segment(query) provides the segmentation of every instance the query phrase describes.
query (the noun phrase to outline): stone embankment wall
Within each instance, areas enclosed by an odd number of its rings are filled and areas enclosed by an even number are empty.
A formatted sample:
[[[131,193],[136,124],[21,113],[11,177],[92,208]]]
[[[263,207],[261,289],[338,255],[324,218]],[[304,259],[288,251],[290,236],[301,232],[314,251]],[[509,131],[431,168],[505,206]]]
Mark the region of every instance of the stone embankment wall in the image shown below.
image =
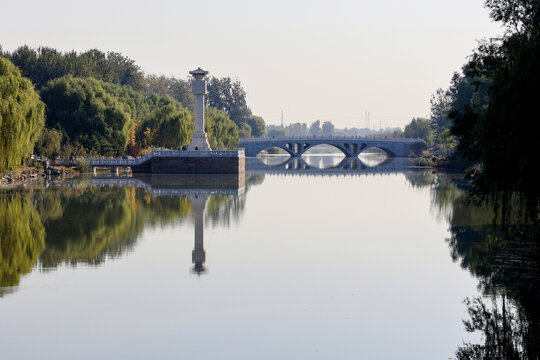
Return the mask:
[[[168,173],[175,174],[214,174],[218,173],[225,174],[234,174],[244,170],[245,166],[245,157],[186,157],[155,157],[139,165],[132,167],[133,173],[159,173],[164,174]]]

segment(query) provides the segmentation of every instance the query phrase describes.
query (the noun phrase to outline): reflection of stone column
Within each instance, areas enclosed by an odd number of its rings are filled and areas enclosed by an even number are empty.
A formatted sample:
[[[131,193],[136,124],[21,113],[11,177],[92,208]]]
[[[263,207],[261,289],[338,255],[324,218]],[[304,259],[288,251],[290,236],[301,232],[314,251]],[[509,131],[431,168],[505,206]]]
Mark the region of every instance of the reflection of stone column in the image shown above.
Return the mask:
[[[204,98],[206,90],[206,82],[203,78],[209,73],[199,68],[189,73],[195,78],[193,82],[192,89],[195,100],[195,130],[193,134],[191,142],[188,147],[188,150],[193,151],[207,151],[211,150],[207,139],[207,135],[204,130]]]
[[[205,261],[204,241],[204,216],[208,199],[208,196],[199,196],[191,196],[189,197],[192,207],[194,215],[195,221],[195,240],[194,249],[192,253],[192,262],[194,263],[193,272],[199,274],[206,272],[206,269],[204,265]]]

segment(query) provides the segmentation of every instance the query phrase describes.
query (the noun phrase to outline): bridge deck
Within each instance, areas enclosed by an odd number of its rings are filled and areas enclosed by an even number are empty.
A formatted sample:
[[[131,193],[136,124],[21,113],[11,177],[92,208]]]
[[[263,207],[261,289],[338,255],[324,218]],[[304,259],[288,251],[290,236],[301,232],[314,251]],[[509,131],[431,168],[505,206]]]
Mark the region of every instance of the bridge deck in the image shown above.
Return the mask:
[[[367,149],[376,147],[386,152],[389,156],[406,157],[418,149],[426,146],[425,142],[419,139],[399,138],[376,138],[354,137],[329,137],[325,138],[311,137],[291,137],[289,138],[260,138],[240,139],[239,147],[244,148],[246,156],[253,157],[263,150],[273,147],[277,147],[284,150],[294,157],[299,157],[314,146],[321,145],[331,145],[343,152],[346,157],[355,157]]]

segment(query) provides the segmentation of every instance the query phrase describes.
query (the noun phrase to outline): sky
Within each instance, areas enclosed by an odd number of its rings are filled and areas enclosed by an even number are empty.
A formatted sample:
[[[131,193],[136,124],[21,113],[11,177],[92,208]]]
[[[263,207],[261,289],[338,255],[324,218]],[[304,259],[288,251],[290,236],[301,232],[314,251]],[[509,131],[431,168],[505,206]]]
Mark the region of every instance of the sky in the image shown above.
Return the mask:
[[[338,127],[366,127],[366,112],[370,113],[370,128],[404,126],[412,117],[429,115],[429,99],[437,88],[447,88],[454,70],[458,72],[480,40],[500,35],[502,31],[499,25],[491,21],[482,0],[385,0],[373,1],[267,0],[261,1],[227,0],[186,1],[180,0],[106,0],[83,1],[73,0],[3,0],[1,5],[0,44],[4,50],[11,51],[24,44],[34,47],[49,46],[62,51],[83,51],[94,48],[106,51],[116,51],[134,60],[147,73],[170,75],[186,80],[189,70],[201,67],[217,77],[228,76],[241,81],[247,93],[247,102],[254,114],[262,116],[268,124],[280,124],[282,110],[285,124],[296,122],[331,121]]]

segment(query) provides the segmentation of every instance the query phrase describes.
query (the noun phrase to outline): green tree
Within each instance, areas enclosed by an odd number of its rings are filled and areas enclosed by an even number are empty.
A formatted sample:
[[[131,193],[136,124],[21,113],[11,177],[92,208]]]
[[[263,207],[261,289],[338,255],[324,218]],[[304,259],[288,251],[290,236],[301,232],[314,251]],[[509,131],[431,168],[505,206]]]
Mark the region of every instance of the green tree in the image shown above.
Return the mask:
[[[448,156],[450,152],[455,146],[455,138],[452,134],[450,130],[451,129],[446,129],[440,133],[437,138],[437,142],[439,145],[441,149],[445,154],[447,156]]]
[[[153,110],[140,126],[140,131],[138,137],[147,143],[152,140],[152,145],[163,146],[163,147],[176,148],[189,144],[194,130],[194,121],[190,112],[187,110],[177,101],[168,96],[160,97],[153,95],[148,99],[149,105]]]
[[[63,132],[67,142],[77,141],[88,151],[95,147],[95,141],[91,138],[96,136],[101,145],[101,155],[122,155],[125,151],[130,125],[130,108],[115,96],[105,90],[101,81],[91,78],[74,78],[69,75],[49,82],[41,91],[41,95],[47,106],[47,125]]]
[[[47,157],[51,158],[59,155],[61,151],[62,133],[56,129],[52,129],[45,127],[42,131],[36,143],[35,148],[36,152],[41,155]]]
[[[209,143],[212,149],[236,149],[238,146],[239,135],[238,134],[238,129],[236,125],[228,116],[225,112],[212,108],[207,108],[205,112],[205,130],[208,134]]]
[[[24,195],[2,194],[0,196],[0,287],[16,286],[19,282],[20,276],[30,272],[32,268],[37,261],[45,246],[45,231],[38,214],[27,196]]]
[[[63,53],[55,49],[47,47],[31,48],[25,45],[17,49],[12,53],[5,54],[16,66],[20,67],[23,76],[30,78],[39,90],[49,81],[67,75],[86,78],[91,77],[120,85],[126,85],[138,90],[142,90],[144,83],[143,73],[134,61],[116,52],[105,53],[95,48],[79,54],[74,51]]]
[[[44,104],[40,99],[31,82],[27,79],[22,77],[20,71],[7,59],[0,57],[0,171],[13,168],[20,165],[23,161],[29,157],[42,129],[44,125]]]
[[[248,116],[252,115],[251,110],[248,108],[246,100],[246,92],[243,88],[239,80],[234,81],[229,77],[220,78],[212,77],[208,80],[207,85],[208,93],[206,99],[208,106],[224,111],[229,115],[230,119],[234,121],[242,132],[241,124],[245,123]]]
[[[144,79],[144,88],[143,92],[146,98],[154,94],[160,96],[168,95],[182,104],[182,106],[191,111],[194,111],[194,98],[191,90],[191,86],[189,82],[184,80],[178,79],[171,77],[152,75],[146,75]]]
[[[433,143],[433,138],[434,134],[430,124],[429,120],[422,118],[413,118],[410,123],[406,125],[403,134],[404,137],[411,138],[416,138],[423,139],[430,147]]]
[[[514,190],[535,195],[527,198],[537,198],[531,204],[538,212],[540,195],[535,174],[539,171],[538,160],[540,149],[536,144],[537,120],[540,116],[540,108],[536,105],[540,92],[540,8],[537,1],[487,0],[486,4],[494,20],[499,21],[506,27],[507,32],[502,39],[481,43],[464,68],[464,77],[487,80],[470,83],[476,98],[487,99],[481,107],[474,103],[453,109],[450,115],[454,123],[452,131],[459,141],[458,150],[473,161],[482,165],[482,172],[476,183],[491,191]]]
[[[239,137],[242,138],[247,138],[251,137],[251,128],[248,123],[244,123],[240,124],[238,132],[239,132]]]
[[[251,136],[256,137],[261,137],[265,135],[266,128],[265,127],[265,123],[262,117],[253,115],[249,115],[251,116],[246,117],[246,121],[249,126],[250,126],[251,130]]]

